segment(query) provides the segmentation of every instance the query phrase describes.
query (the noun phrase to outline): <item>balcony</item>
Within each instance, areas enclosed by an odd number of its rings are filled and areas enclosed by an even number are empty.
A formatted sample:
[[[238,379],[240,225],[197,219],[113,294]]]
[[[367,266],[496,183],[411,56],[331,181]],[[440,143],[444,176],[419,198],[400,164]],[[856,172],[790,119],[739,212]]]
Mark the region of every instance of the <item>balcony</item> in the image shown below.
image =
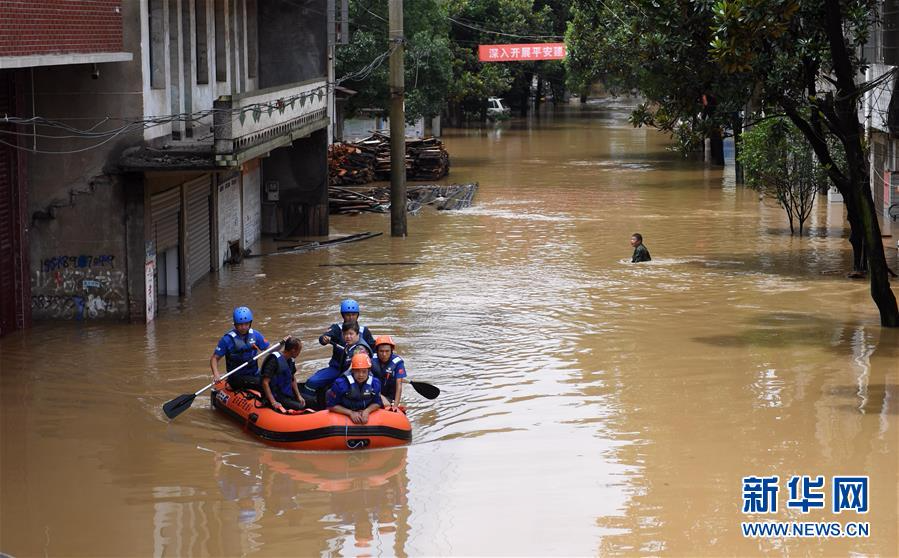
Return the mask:
[[[278,147],[284,146],[317,130],[328,126],[328,106],[327,83],[323,78],[304,82],[249,92],[237,95],[223,96],[214,102],[213,126],[214,130],[213,154],[216,167],[237,166],[246,161],[264,154]]]

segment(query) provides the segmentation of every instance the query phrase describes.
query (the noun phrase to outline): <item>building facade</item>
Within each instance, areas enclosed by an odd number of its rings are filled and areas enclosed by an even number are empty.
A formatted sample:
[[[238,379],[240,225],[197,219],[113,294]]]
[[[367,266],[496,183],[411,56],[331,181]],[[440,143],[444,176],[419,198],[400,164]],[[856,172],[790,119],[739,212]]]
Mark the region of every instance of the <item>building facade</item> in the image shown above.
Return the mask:
[[[197,281],[253,248],[263,232],[327,235],[327,149],[332,89],[329,85],[328,0],[66,0],[3,3],[12,6],[0,13],[0,112],[14,116],[0,130],[0,210],[11,214],[0,226],[0,269],[9,261],[12,288],[3,277],[1,333],[28,325],[29,319],[151,319],[169,297],[188,295]],[[25,30],[8,41],[9,29]]]
[[[868,63],[864,81],[875,86],[867,88],[860,105],[859,120],[864,126],[868,141],[871,184],[873,199],[885,233],[896,235],[899,231],[899,225],[892,220],[890,208],[893,207],[893,216],[899,201],[899,115],[899,98],[896,94],[899,81],[899,6],[899,0],[885,0],[880,3],[880,20],[870,33],[870,37],[862,52],[863,57]]]

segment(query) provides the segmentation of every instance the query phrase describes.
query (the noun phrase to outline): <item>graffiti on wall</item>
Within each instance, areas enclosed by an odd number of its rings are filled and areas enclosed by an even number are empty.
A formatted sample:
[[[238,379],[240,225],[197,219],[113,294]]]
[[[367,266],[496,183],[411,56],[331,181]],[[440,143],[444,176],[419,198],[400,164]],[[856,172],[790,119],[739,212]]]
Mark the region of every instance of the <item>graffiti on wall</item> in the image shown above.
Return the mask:
[[[100,255],[96,256],[90,255],[80,255],[76,256],[57,256],[45,258],[41,261],[41,270],[44,272],[49,272],[60,269],[78,269],[100,267],[114,267],[115,256],[111,255]]]
[[[79,255],[77,256],[55,256],[42,259],[39,268],[32,273],[32,294],[31,303],[34,318],[65,319],[83,320],[110,317],[125,317],[127,308],[127,289],[125,273],[115,269],[115,255]]]

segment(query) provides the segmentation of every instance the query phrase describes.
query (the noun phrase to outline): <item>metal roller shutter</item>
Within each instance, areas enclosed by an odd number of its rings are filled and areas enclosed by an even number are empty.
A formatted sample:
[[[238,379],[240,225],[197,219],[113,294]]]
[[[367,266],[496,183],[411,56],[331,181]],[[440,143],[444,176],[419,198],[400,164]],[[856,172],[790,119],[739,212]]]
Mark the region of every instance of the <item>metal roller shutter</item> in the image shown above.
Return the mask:
[[[210,217],[211,176],[207,175],[199,179],[184,184],[186,197],[187,213],[187,236],[186,243],[188,247],[188,281],[191,285],[211,271],[211,242]]]
[[[179,244],[180,232],[179,228],[181,207],[181,187],[176,187],[158,194],[151,196],[151,229],[155,234],[157,253],[161,253]]]

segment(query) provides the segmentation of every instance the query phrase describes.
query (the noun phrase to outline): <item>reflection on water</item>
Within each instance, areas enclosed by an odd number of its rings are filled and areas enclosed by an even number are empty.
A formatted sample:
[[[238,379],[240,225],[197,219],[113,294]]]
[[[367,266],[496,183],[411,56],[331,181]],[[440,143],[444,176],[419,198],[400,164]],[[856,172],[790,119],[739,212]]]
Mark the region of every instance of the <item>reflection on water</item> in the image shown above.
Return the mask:
[[[265,548],[266,553],[289,555],[340,554],[385,554],[403,556],[409,530],[407,505],[406,448],[343,454],[304,453],[263,450],[246,454],[198,446],[196,451],[208,453],[218,491],[211,494],[201,494],[183,487],[154,487],[154,556],[170,555],[245,554]],[[211,532],[209,526],[218,524],[231,526],[222,533]],[[322,529],[331,536],[322,540],[319,533]]]
[[[677,159],[659,134],[626,125],[627,107],[607,103],[479,129],[449,131],[445,140],[453,158],[452,181],[481,183],[474,207],[460,212],[425,212],[409,218],[409,238],[381,237],[311,253],[252,259],[203,281],[152,325],[44,324],[0,340],[0,550],[15,555],[607,555],[658,554],[677,555],[895,555],[897,532],[899,333],[881,329],[866,284],[844,280],[849,255],[840,212],[825,202],[818,206],[807,238],[790,237],[782,212],[733,182],[732,173]],[[337,316],[337,303],[348,295],[362,301],[362,324],[393,336],[413,378],[437,384],[443,393],[431,402],[406,390],[415,439],[407,449],[344,454],[273,451],[212,411],[204,395],[172,423],[162,417],[161,403],[208,383],[207,360],[236,303],[253,307],[256,328],[273,337],[293,332],[307,341],[298,366],[303,377],[325,364],[330,354],[313,341]],[[869,539],[758,541],[740,535],[743,475],[870,475],[873,495]],[[333,216],[334,234],[389,230],[385,215]],[[630,265],[628,238],[641,231],[655,259],[648,264]],[[775,519],[852,520],[823,512],[804,518],[786,512]],[[344,265],[369,262],[417,262],[415,266]]]

